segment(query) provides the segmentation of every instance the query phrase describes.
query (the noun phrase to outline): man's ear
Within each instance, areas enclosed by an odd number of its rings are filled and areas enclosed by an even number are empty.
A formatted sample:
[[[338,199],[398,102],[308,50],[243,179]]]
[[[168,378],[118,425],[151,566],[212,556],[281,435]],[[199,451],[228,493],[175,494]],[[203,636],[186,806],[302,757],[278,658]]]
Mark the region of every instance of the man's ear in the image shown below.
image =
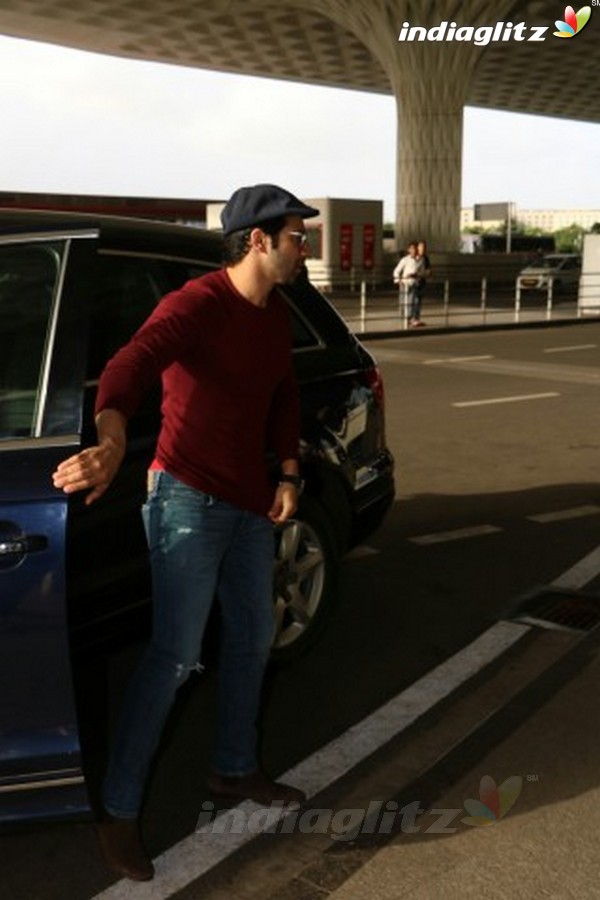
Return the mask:
[[[259,252],[266,252],[267,248],[267,240],[268,236],[260,228],[256,227],[251,230],[249,243],[251,248],[256,250]]]

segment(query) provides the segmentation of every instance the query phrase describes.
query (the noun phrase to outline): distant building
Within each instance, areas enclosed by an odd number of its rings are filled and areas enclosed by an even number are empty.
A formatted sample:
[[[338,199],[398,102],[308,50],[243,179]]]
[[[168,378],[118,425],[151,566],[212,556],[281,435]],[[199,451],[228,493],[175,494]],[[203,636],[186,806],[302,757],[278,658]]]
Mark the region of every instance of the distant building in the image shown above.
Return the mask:
[[[525,225],[547,231],[556,231],[574,224],[588,230],[596,223],[600,223],[600,209],[559,209],[555,210],[521,210],[517,212],[517,220]]]
[[[600,209],[557,209],[537,210],[516,208],[514,213],[515,219],[518,224],[548,232],[553,232],[570,226],[574,224],[580,226],[586,230],[590,230],[593,225],[600,222]],[[502,221],[477,221],[474,217],[474,207],[461,208],[461,230],[475,226],[481,226],[488,230],[494,230],[504,225]]]

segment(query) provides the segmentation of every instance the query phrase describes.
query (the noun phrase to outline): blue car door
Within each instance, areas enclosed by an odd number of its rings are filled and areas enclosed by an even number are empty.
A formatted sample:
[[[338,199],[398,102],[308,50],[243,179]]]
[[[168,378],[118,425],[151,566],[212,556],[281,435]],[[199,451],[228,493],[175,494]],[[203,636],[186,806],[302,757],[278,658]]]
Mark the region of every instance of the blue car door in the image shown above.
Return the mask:
[[[53,488],[51,475],[58,462],[77,451],[80,441],[87,297],[84,282],[94,283],[89,276],[95,255],[97,235],[93,232],[0,235],[0,823],[81,815],[90,809],[83,775],[69,653],[65,588],[65,538],[68,508],[65,496]]]

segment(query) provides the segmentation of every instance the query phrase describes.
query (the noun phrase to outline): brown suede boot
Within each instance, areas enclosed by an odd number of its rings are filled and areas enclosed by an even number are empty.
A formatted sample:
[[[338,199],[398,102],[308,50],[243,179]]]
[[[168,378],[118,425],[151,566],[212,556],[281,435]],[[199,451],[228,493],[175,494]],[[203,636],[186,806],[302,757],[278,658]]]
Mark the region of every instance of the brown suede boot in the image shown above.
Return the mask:
[[[154,877],[154,867],[151,860],[142,845],[139,828],[139,821],[135,819],[119,819],[107,814],[96,825],[96,831],[102,854],[106,865],[115,873],[123,877],[138,881],[148,881]]]

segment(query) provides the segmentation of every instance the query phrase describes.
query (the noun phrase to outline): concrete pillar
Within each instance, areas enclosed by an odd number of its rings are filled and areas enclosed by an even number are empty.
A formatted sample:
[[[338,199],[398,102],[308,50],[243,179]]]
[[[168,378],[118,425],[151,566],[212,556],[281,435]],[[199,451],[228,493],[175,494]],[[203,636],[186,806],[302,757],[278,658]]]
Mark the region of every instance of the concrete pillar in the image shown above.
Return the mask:
[[[431,251],[457,251],[460,245],[460,227],[463,115],[462,107],[440,116],[420,106],[411,97],[397,98],[398,125],[396,189],[396,245],[404,248],[410,240],[426,240]]]
[[[399,247],[404,247],[409,240],[426,239],[431,251],[452,251],[459,250],[463,127],[463,110],[468,89],[472,62],[464,51],[457,52],[455,46],[414,44],[401,47],[395,58],[395,69],[391,76],[397,107],[396,239]]]
[[[408,240],[424,238],[432,251],[453,251],[459,249],[462,163],[463,110],[482,49],[469,42],[421,41],[398,41],[404,23],[430,28],[444,21],[460,21],[461,25],[489,24],[490,18],[501,20],[515,5],[513,0],[495,0],[493,5],[487,0],[437,0],[436,4],[427,0],[306,0],[308,6],[333,20],[354,35],[367,46],[387,74],[397,103],[397,132],[396,235],[398,246],[403,248]]]

